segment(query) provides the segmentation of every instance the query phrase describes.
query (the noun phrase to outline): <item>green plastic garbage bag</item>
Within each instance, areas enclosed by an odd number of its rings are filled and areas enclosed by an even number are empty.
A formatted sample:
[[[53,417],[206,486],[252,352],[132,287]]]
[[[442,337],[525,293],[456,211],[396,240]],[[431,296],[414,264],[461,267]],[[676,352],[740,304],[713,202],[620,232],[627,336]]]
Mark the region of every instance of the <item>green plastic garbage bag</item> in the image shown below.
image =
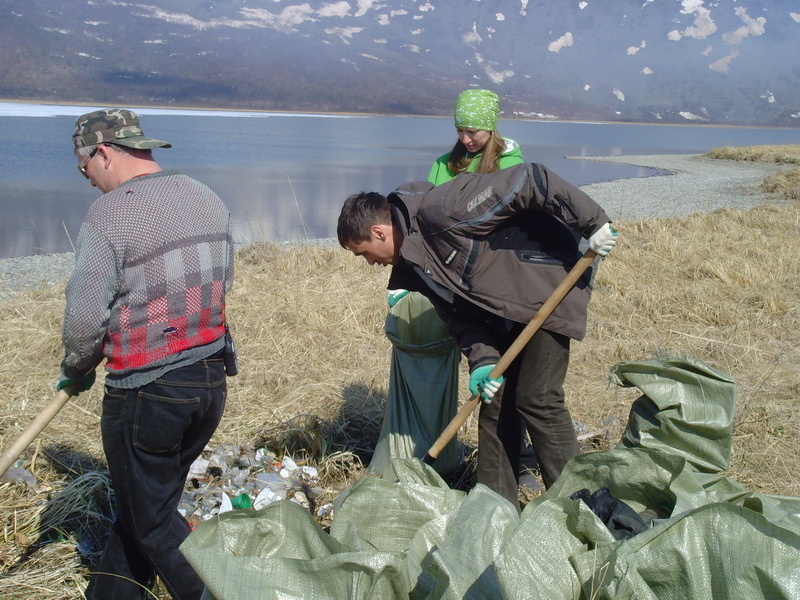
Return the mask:
[[[358,550],[380,548],[393,551],[403,551],[432,518],[448,514],[458,506],[466,494],[462,491],[452,490],[433,469],[418,460],[394,459],[392,468],[397,474],[399,482],[377,477],[365,477],[339,495],[334,504],[334,519],[330,535],[350,547]],[[392,518],[402,514],[402,518]]]
[[[369,471],[395,481],[397,476],[392,469],[392,458],[422,458],[458,411],[458,374],[459,350],[454,339],[450,335],[445,324],[438,316],[429,300],[419,292],[411,292],[398,301],[389,311],[385,324],[385,332],[392,345],[389,391],[382,428],[373,456],[368,467]],[[458,446],[455,437],[437,457],[434,468],[444,476],[458,465]]]
[[[393,600],[399,598],[500,598],[490,566],[510,529],[520,521],[514,506],[484,486],[478,486],[469,493],[449,489],[431,467],[416,459],[396,460],[393,468],[403,481],[391,482],[377,476],[365,476],[346,491],[346,497],[338,502],[330,535],[324,532],[306,510],[286,499],[260,510],[231,511],[204,522],[184,542],[180,549],[206,584],[205,600],[285,599],[290,598]]]
[[[666,598],[717,599],[790,599],[800,597],[800,535],[775,526],[759,514],[742,507],[720,502],[706,505],[667,521],[622,543],[599,546],[596,550],[574,555],[571,560],[584,584],[584,593],[587,598],[623,600],[660,600]]]
[[[208,587],[207,600],[311,598],[460,600],[465,598],[553,600],[697,598],[701,599],[796,600],[800,593],[800,498],[758,495],[722,475],[698,468],[709,455],[718,460],[731,445],[719,418],[731,401],[731,394],[708,392],[713,387],[706,379],[731,382],[695,360],[682,363],[629,363],[619,373],[647,373],[645,386],[673,388],[677,403],[660,396],[664,409],[651,413],[657,436],[628,435],[628,445],[576,457],[567,464],[558,480],[541,496],[528,504],[520,516],[510,503],[481,484],[467,493],[448,489],[441,477],[418,459],[392,460],[397,482],[367,475],[341,494],[334,506],[334,523],[328,535],[305,510],[285,500],[260,511],[233,511],[204,522],[180,547]],[[626,540],[616,540],[602,520],[583,502],[568,497],[583,488],[593,491],[603,487],[638,513],[652,511],[647,530]],[[719,434],[705,445],[695,439],[704,429],[716,429]],[[713,427],[702,421],[702,413],[713,417]],[[633,431],[641,432],[644,426],[635,423]],[[709,393],[696,393],[700,385]],[[641,415],[632,410],[632,421]]]
[[[480,599],[582,600],[592,598],[702,598],[795,599],[800,555],[798,533],[740,504],[704,499],[706,474],[698,472],[685,458],[650,449],[624,448],[575,457],[553,487],[526,507],[520,517],[510,503],[480,484],[467,493],[444,488],[432,469],[416,459],[395,462],[400,482],[368,476],[357,482],[337,505],[331,534],[325,533],[305,510],[285,500],[258,511],[234,511],[202,523],[180,548],[209,587],[208,599],[231,600],[303,598]],[[618,542],[606,526],[582,501],[566,498],[569,492],[582,488],[607,487],[636,510],[654,507],[658,516],[648,531]],[[800,515],[800,502],[793,512]]]
[[[369,551],[351,551],[322,530],[307,511],[299,505],[287,500],[274,503],[258,511],[250,510],[230,511],[200,525],[181,546],[182,552],[207,586],[203,598],[219,600],[286,599],[359,598],[379,600],[408,597],[403,556],[398,553]]]
[[[735,408],[736,385],[731,377],[693,359],[665,357],[646,361],[618,363],[612,371],[612,379],[618,386],[638,388],[645,394],[633,403],[626,430],[619,446],[652,448],[683,456],[699,469],[714,473],[727,469],[731,451],[731,438]]]

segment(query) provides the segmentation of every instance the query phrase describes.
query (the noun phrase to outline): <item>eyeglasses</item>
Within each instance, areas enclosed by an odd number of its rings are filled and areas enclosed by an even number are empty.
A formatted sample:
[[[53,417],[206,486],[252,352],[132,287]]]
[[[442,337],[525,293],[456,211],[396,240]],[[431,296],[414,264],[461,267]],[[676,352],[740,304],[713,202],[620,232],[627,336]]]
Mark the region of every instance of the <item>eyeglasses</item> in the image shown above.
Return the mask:
[[[89,179],[89,176],[87,172],[87,168],[88,164],[98,151],[100,146],[97,146],[90,154],[88,158],[81,164],[77,166],[78,171],[87,179]]]

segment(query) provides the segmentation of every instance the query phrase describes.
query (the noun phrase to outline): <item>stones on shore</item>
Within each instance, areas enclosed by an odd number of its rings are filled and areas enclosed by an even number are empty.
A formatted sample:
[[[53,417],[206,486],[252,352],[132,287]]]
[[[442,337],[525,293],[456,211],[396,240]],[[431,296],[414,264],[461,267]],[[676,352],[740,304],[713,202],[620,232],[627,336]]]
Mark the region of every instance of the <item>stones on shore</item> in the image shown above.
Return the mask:
[[[22,290],[43,287],[50,285],[64,285],[74,267],[74,253],[63,253],[7,258],[0,259],[0,300],[14,299]]]

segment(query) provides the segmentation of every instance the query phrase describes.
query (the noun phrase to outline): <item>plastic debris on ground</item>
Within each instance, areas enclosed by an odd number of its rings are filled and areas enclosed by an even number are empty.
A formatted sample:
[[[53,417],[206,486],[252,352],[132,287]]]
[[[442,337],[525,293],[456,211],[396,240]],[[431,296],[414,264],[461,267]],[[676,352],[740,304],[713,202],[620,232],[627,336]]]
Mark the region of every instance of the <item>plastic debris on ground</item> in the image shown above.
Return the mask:
[[[0,477],[0,482],[23,483],[31,490],[35,488],[38,482],[36,477],[28,470],[17,466],[10,466]]]
[[[317,500],[324,490],[320,487],[316,468],[304,465],[287,455],[280,458],[264,448],[254,450],[248,446],[230,445],[221,445],[214,449],[208,448],[192,464],[178,510],[187,520],[193,528],[217,515],[235,510],[248,509],[259,510],[277,501],[288,500],[298,504],[307,510],[315,512],[323,525],[333,517],[331,504],[317,506]]]

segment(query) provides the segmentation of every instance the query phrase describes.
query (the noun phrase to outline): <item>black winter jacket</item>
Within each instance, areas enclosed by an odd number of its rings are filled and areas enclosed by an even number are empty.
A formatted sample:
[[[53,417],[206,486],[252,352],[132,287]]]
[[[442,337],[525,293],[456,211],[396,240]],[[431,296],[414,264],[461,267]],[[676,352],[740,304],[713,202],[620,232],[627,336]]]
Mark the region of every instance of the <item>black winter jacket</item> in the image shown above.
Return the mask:
[[[581,256],[581,242],[610,220],[602,208],[586,194],[542,165],[533,163],[515,166],[490,174],[462,173],[450,182],[435,187],[426,182],[404,184],[389,195],[394,221],[404,235],[400,253],[402,262],[393,269],[389,289],[403,288],[422,292],[431,299],[467,357],[471,368],[498,360],[500,352],[494,336],[505,327],[502,321],[527,324]],[[587,308],[591,292],[591,271],[586,274],[567,295],[544,323],[542,328],[579,340],[585,336]]]

